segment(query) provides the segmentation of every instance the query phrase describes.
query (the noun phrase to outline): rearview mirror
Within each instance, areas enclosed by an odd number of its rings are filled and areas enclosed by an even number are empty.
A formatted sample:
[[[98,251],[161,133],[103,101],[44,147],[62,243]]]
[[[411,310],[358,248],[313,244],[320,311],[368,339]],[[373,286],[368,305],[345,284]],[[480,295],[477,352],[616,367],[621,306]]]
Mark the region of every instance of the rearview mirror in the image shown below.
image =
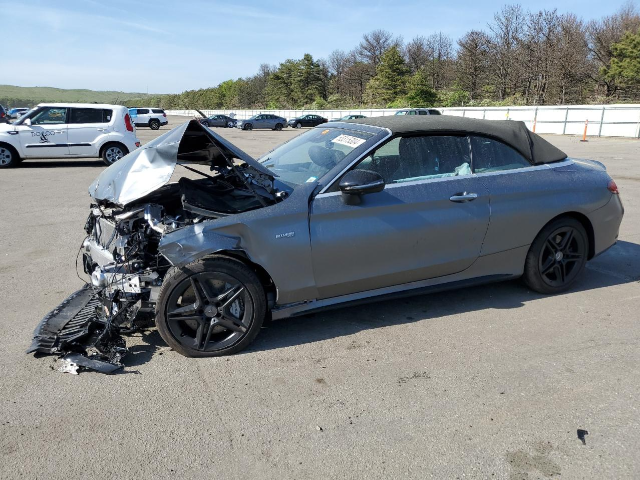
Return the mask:
[[[381,192],[385,186],[385,182],[381,175],[376,172],[365,170],[360,170],[356,169],[349,172],[344,176],[340,182],[339,187],[343,195],[354,196],[352,195],[360,196],[366,194]]]
[[[31,126],[32,124],[31,120],[32,119],[28,118],[23,121],[23,123],[24,125]]]

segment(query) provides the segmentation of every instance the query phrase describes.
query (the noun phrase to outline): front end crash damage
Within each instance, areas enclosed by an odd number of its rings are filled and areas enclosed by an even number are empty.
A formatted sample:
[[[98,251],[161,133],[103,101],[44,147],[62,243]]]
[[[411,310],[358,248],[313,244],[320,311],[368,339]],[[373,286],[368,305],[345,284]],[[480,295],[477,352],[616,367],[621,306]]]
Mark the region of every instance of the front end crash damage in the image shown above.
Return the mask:
[[[92,280],[44,317],[34,332],[33,342],[28,352],[64,356],[61,371],[75,373],[82,368],[111,374],[123,366],[121,361],[127,353],[124,335],[153,324],[157,299],[165,276],[172,265],[158,248],[164,236],[180,229],[270,205],[283,200],[290,193],[276,181],[274,174],[246,154],[194,120],[165,134],[144,147],[133,152],[102,172],[88,190],[93,200],[85,228],[87,235],[81,248],[83,270]],[[191,173],[191,178],[185,177],[174,183],[169,183],[177,165],[181,165]],[[212,175],[184,164],[207,165]]]

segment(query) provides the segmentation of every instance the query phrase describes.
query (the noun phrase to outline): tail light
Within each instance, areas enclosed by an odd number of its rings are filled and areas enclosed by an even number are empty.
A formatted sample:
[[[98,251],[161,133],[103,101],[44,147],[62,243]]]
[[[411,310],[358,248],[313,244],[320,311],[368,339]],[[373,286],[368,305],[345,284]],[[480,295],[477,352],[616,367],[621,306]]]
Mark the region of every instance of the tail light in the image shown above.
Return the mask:
[[[619,194],[619,191],[617,185],[614,180],[610,180],[608,183],[607,188],[612,194]]]
[[[1,113],[0,114],[0,118],[4,118],[5,117],[5,113],[3,112]]]
[[[163,117],[167,118],[165,117],[168,115],[165,115],[167,114],[163,112]]]
[[[126,130],[130,132],[132,132],[134,131],[130,116],[128,115],[130,114],[126,113],[124,118],[125,122]]]

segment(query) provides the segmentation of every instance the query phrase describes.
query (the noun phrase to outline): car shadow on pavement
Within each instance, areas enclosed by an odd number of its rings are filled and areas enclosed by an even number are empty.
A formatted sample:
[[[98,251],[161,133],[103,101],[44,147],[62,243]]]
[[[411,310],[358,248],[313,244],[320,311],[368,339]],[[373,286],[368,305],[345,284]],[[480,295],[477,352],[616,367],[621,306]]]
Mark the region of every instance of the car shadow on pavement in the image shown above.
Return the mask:
[[[530,290],[519,280],[510,281],[429,294],[425,294],[337,309],[269,323],[265,325],[253,344],[241,354],[275,349],[316,342],[338,337],[351,335],[363,330],[399,325],[488,309],[518,309],[528,302],[547,297]],[[575,292],[586,291],[640,281],[640,245],[621,241],[601,256],[591,261],[573,288],[560,295],[570,295]]]
[[[44,161],[32,160],[25,160],[19,164],[19,168],[57,168],[72,167],[76,168],[83,167],[99,167],[103,169],[108,166],[101,160],[96,158],[97,159],[80,159],[58,160],[48,160]]]

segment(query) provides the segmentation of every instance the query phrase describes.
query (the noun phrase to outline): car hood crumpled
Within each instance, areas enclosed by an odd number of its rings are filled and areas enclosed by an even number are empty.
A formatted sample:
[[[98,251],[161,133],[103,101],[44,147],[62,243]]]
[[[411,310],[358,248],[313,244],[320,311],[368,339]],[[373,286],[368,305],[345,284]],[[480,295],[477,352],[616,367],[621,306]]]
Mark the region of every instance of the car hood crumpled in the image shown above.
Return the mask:
[[[89,193],[94,199],[124,206],[151,193],[169,182],[177,164],[194,164],[209,165],[213,168],[231,167],[235,159],[245,162],[256,170],[273,178],[277,176],[250,156],[223,138],[202,125],[195,119],[173,129],[140,148],[130,153],[103,171],[89,187]]]

